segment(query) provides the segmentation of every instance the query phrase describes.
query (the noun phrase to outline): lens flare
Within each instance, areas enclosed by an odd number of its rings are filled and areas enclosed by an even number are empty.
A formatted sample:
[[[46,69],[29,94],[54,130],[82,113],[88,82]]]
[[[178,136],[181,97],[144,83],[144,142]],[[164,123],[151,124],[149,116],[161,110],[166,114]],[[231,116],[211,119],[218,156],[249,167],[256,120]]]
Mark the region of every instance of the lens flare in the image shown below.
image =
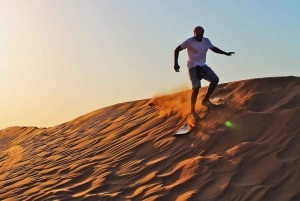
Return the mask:
[[[226,121],[225,124],[227,127],[233,127],[233,126],[232,122],[228,121]]]

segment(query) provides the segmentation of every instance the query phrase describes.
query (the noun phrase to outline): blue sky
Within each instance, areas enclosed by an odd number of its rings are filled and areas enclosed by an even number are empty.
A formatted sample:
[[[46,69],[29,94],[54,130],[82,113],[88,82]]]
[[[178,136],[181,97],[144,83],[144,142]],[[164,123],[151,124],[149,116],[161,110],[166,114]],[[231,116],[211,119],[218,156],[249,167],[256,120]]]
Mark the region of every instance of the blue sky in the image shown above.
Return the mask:
[[[299,64],[300,2],[295,0],[285,1],[274,0],[230,1],[203,1],[195,0],[179,1],[113,0],[109,1],[99,0],[67,0],[63,1],[55,0],[22,0],[8,1],[0,0],[0,92],[0,129],[10,126],[54,126],[100,108],[122,102],[149,98],[158,93],[170,93],[175,89],[184,86],[190,87],[186,67],[187,55],[184,50],[179,55],[180,73],[175,73],[173,69],[173,50],[193,34],[193,28],[199,25],[204,27],[206,35],[215,46],[225,51],[233,51],[237,53],[231,57],[208,52],[207,63],[218,74],[221,83],[260,77],[283,76],[300,76]],[[203,82],[203,87],[209,83]]]

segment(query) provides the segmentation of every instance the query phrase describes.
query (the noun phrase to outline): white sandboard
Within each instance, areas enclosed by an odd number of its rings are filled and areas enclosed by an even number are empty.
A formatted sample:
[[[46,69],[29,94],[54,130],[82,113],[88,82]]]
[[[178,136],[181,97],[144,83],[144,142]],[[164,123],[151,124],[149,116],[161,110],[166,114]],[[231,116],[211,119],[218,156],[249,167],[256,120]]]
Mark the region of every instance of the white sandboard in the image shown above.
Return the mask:
[[[191,124],[195,124],[196,122],[197,121],[202,120],[209,112],[212,108],[209,109],[205,108],[203,110],[202,109],[198,115],[200,116],[200,119],[194,119],[196,120],[189,118],[188,122],[181,127],[179,129],[175,134],[172,135],[175,136],[181,136],[187,134],[191,131],[194,126],[195,125],[189,125],[189,121],[190,121],[194,122]],[[218,105],[224,104],[223,103],[221,98],[215,98],[210,101],[217,106]]]
[[[174,136],[179,136],[187,134],[191,131],[194,126],[196,122],[201,120],[208,114],[210,110],[209,109],[205,109],[203,110],[199,113],[200,119],[193,119],[189,118],[187,123],[180,128],[175,134],[172,135]]]

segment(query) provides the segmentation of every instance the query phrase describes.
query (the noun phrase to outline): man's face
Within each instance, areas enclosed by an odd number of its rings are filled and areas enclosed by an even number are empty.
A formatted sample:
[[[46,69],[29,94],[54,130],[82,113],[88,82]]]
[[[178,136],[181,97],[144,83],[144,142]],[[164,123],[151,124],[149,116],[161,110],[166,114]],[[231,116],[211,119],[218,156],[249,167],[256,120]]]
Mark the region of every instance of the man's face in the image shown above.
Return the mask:
[[[198,34],[195,33],[194,35],[196,40],[201,41],[202,41],[202,40],[204,33],[196,33]]]

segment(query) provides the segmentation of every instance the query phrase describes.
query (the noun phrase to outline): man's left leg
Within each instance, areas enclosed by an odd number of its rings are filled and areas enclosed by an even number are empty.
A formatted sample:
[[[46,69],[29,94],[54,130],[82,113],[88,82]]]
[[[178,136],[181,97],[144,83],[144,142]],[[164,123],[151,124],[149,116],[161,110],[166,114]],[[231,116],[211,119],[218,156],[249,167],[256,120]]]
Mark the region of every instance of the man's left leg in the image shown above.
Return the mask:
[[[219,78],[217,77],[213,79],[210,83],[207,91],[205,96],[203,100],[203,102],[209,101],[209,99],[211,95],[217,86],[219,82]]]
[[[202,101],[202,105],[209,107],[213,106],[213,105],[209,100],[210,97],[213,92],[216,88],[219,82],[219,78],[218,77],[215,73],[211,68],[207,66],[205,66],[201,67],[205,70],[205,75],[203,76],[203,80],[204,79],[210,82],[210,83],[207,90],[206,94],[203,99]]]

